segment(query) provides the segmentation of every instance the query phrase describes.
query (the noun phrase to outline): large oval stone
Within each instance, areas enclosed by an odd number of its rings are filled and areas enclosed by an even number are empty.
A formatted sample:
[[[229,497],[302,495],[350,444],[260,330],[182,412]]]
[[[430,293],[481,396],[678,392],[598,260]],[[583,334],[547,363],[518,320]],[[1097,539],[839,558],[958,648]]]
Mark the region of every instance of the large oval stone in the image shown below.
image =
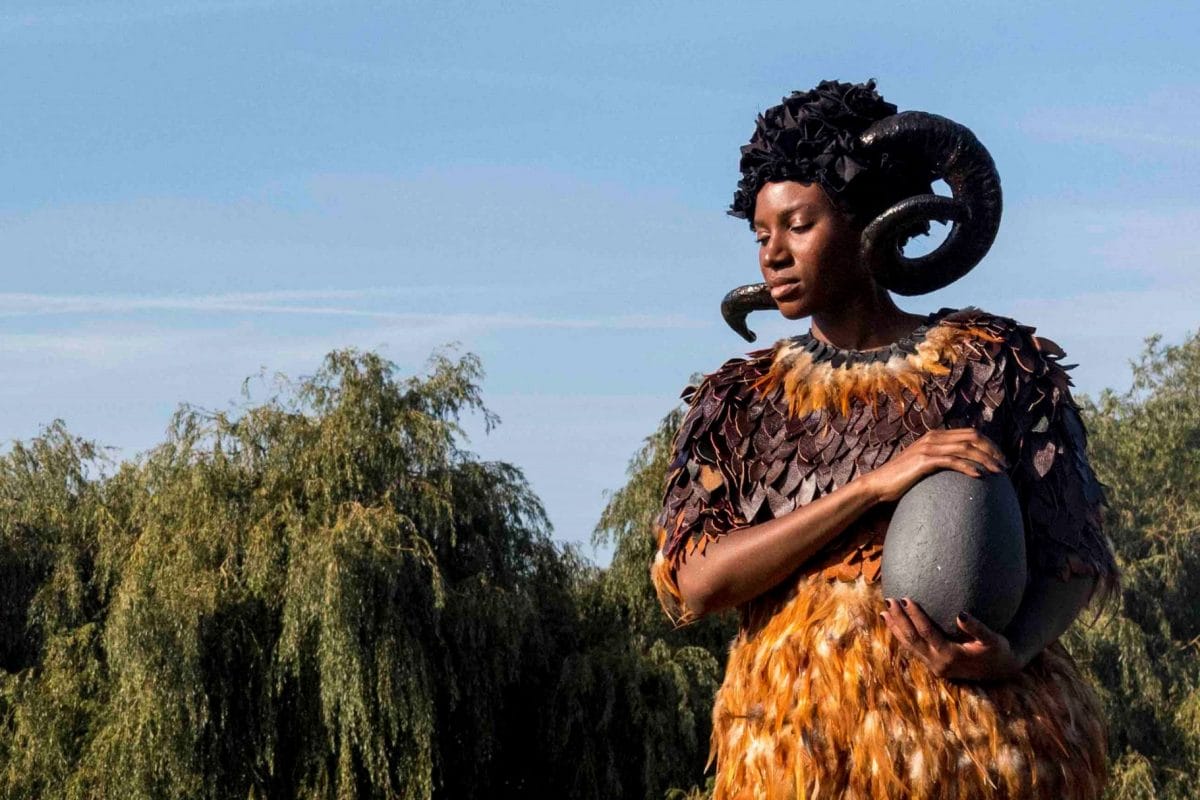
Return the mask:
[[[1013,485],[1007,475],[988,473],[978,479],[953,470],[942,470],[919,481],[899,500],[884,541],[881,567],[884,597],[908,597],[918,602],[931,619],[956,640],[963,638],[955,617],[964,610],[998,632],[1003,631],[1016,614],[1025,589],[1027,573],[1025,542],[1021,511]]]

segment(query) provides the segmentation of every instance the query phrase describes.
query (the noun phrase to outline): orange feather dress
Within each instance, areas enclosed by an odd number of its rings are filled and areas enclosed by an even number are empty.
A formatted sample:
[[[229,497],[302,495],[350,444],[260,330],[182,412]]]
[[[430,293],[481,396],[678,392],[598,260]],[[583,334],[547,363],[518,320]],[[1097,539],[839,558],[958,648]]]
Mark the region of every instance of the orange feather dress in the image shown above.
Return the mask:
[[[1023,511],[1030,573],[1097,576],[1101,595],[1115,589],[1118,571],[1100,525],[1104,493],[1086,459],[1086,439],[1057,345],[1012,320],[970,308],[935,312],[910,336],[885,349],[858,352],[834,349],[805,334],[730,361],[683,394],[691,406],[675,439],[651,576],[664,610],[679,625],[693,620],[674,579],[679,562],[729,531],[788,513],[876,468],[929,429],[972,426],[989,436],[1005,453]],[[782,583],[739,608],[740,622],[714,708],[709,767],[716,761],[716,800],[960,798],[1098,798],[1105,782],[1107,727],[1094,694],[1061,644],[1051,644],[1013,680],[988,683],[944,681],[899,646],[881,618],[880,559],[892,503],[875,507]]]

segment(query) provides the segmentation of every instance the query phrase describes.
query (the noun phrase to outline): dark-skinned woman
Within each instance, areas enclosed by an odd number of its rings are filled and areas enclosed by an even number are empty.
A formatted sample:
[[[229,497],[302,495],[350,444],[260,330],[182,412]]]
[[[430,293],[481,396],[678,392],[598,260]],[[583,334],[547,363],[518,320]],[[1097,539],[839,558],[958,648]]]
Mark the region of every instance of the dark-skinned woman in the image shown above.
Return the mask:
[[[690,407],[675,440],[651,576],[665,611],[678,625],[732,607],[741,619],[714,708],[710,763],[716,763],[716,800],[820,798],[1098,798],[1106,778],[1106,726],[1095,695],[1057,639],[1089,602],[1113,596],[1118,571],[1099,522],[1104,495],[1086,459],[1086,439],[1056,344],[1015,321],[971,307],[916,315],[897,308],[891,293],[915,295],[941,288],[970,270],[989,249],[1000,220],[1000,186],[992,160],[968,129],[938,116],[898,110],[866,84],[825,81],[811,91],[795,93],[759,117],[752,140],[742,148],[741,177],[730,213],[751,223],[763,282],[731,291],[722,308],[733,329],[752,340],[745,316],[754,309],[775,309],[787,319],[810,318],[811,330],[729,362],[683,393]],[[976,476],[1004,471],[1013,481],[1022,510],[1030,576],[1016,618],[1001,632],[964,615],[952,640],[909,597],[883,598],[879,571],[884,537],[896,501],[919,480],[941,469]],[[901,245],[934,219],[954,223],[945,242],[926,257],[906,259]],[[951,186],[953,198],[933,196],[930,181],[941,177]]]

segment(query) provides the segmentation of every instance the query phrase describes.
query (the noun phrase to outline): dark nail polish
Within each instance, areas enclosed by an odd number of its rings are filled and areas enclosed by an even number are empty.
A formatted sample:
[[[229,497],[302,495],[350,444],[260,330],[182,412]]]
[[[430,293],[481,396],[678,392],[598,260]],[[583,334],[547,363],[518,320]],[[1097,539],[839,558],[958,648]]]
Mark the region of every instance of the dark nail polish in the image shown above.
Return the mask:
[[[907,608],[909,604],[907,599],[903,597],[900,601],[900,602],[903,607]]]
[[[966,622],[968,618],[966,614],[964,613],[960,613],[957,617],[958,621],[961,622]]]
[[[885,598],[885,605],[889,610],[892,608],[893,600],[890,598]]]

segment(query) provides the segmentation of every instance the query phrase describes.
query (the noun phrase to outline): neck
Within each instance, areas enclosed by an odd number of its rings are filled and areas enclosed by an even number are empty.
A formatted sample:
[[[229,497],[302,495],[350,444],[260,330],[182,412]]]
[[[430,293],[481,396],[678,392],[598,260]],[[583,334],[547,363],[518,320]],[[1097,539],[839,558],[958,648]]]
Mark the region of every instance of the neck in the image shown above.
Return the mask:
[[[891,297],[886,291],[881,290],[877,293],[859,295],[838,304],[836,308],[813,313],[811,326],[814,337],[837,348],[863,350],[886,346],[904,337],[924,320],[923,316],[905,312],[897,307]]]

